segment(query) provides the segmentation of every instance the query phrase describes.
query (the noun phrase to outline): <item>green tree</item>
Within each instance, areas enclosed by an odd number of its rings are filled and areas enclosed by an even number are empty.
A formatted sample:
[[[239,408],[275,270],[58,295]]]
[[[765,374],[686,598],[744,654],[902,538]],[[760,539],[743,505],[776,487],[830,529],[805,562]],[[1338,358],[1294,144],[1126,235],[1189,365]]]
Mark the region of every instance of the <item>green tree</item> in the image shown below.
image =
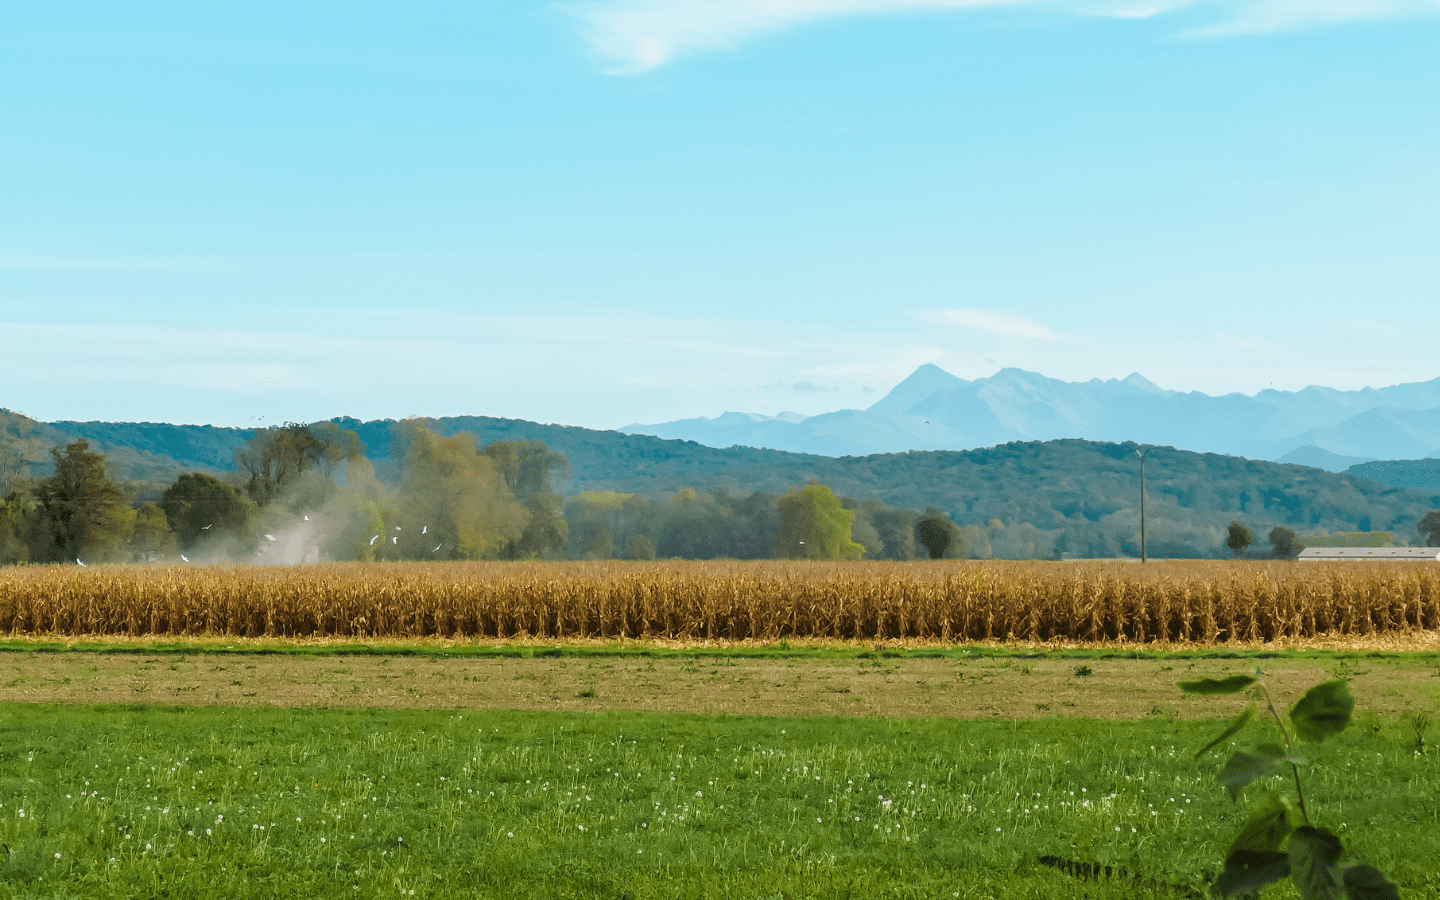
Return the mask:
[[[926,548],[930,559],[941,559],[947,556],[955,557],[963,555],[963,548],[957,552],[956,545],[960,544],[958,530],[952,521],[937,510],[932,508],[926,510],[925,516],[914,524],[914,539],[916,543]]]
[[[176,552],[176,536],[169,526],[167,514],[158,503],[148,502],[142,505],[136,514],[130,542],[132,558],[138,561],[147,562],[166,558]]]
[[[885,507],[876,511],[871,517],[871,521],[879,537],[882,547],[882,558],[894,560],[906,560],[914,558],[916,551],[914,526],[918,518],[915,513],[909,510]]]
[[[52,451],[56,474],[39,483],[34,493],[44,519],[44,557],[53,561],[68,561],[88,556],[94,559],[110,559],[116,557],[129,536],[133,517],[124,493],[107,475],[103,454],[90,451],[88,441],[82,438],[68,444],[63,453],[56,447]]]
[[[1230,548],[1234,557],[1239,558],[1253,541],[1253,533],[1250,528],[1238,520],[1234,520],[1229,525],[1226,546]]]
[[[780,496],[776,501],[780,517],[780,526],[773,545],[775,558],[823,560],[860,559],[864,547],[850,539],[854,513],[844,508],[840,498],[835,497],[828,486],[812,481],[800,489]]]
[[[235,451],[236,469],[248,475],[245,493],[262,507],[284,497],[297,507],[315,508],[327,500],[334,486],[330,476],[335,466],[343,460],[353,460],[362,453],[358,435],[331,422],[322,422],[315,425],[288,423],[282,426],[256,430],[250,441]]]
[[[230,540],[249,541],[248,529],[256,510],[256,503],[235,488],[206,473],[187,473],[181,475],[162,495],[159,505],[182,551]]]
[[[417,421],[406,424],[398,524],[380,533],[391,542],[389,547],[380,546],[380,558],[477,559],[507,556],[509,548],[523,537],[530,517],[526,506],[514,497],[491,457],[476,450],[473,437],[465,433],[442,439]]]
[[[503,554],[510,559],[532,558],[561,549],[566,541],[568,527],[563,514],[563,497],[551,489],[550,476],[568,474],[569,460],[563,453],[550,451],[545,443],[537,441],[503,440],[486,445],[484,452],[494,463],[507,487],[529,512],[529,520],[520,536],[507,544]]]
[[[647,561],[656,559],[656,547],[654,541],[644,535],[635,535],[626,543],[624,558],[628,560]]]
[[[34,504],[13,491],[0,501],[0,565],[10,565],[28,562],[30,557],[28,536],[34,530]]]
[[[587,540],[585,550],[585,558],[593,560],[602,560],[614,558],[614,540],[609,529],[602,527],[592,531]]]
[[[1424,516],[1419,523],[1417,529],[1426,546],[1431,547],[1440,547],[1440,511],[1431,511]]]
[[[1278,559],[1286,559],[1295,557],[1304,549],[1293,530],[1277,525],[1268,532],[1268,540],[1272,547],[1272,555]]]

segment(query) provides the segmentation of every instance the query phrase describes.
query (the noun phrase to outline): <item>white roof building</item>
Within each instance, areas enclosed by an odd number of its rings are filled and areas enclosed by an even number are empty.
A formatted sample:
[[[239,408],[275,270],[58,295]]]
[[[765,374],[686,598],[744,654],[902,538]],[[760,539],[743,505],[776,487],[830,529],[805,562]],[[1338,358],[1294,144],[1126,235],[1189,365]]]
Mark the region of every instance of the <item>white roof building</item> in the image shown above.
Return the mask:
[[[1434,547],[1307,547],[1298,554],[1299,561],[1326,561],[1347,560],[1370,561],[1440,561],[1440,548]]]

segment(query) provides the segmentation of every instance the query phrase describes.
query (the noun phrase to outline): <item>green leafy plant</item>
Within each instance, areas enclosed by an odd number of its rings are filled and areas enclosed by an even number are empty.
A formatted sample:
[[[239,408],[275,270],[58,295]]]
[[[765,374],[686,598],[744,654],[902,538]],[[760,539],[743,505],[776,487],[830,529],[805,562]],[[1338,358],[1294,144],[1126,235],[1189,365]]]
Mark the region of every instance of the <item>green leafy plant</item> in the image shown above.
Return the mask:
[[[1414,744],[1414,751],[1418,754],[1425,754],[1427,746],[1426,735],[1430,722],[1429,717],[1423,713],[1412,711],[1405,716],[1405,720],[1413,732]]]
[[[1237,751],[1222,767],[1217,778],[1235,801],[1246,786],[1288,765],[1295,784],[1295,799],[1270,791],[1253,806],[1249,816],[1226,853],[1224,868],[1212,886],[1214,893],[1225,898],[1252,894],[1289,876],[1304,900],[1399,900],[1398,888],[1374,867],[1365,864],[1341,866],[1342,844],[1334,832],[1312,825],[1299,770],[1308,761],[1295,752],[1295,741],[1317,744],[1342,732],[1349,725],[1355,703],[1343,678],[1313,686],[1288,712],[1289,728],[1279,714],[1257,668],[1254,676],[1233,676],[1222,679],[1205,678],[1178,683],[1182,691],[1202,695],[1229,695],[1252,689],[1255,699],[1219,736],[1195,754],[1197,759],[1241,732],[1256,716],[1258,703],[1263,702],[1279,730],[1281,742],[1265,741]]]

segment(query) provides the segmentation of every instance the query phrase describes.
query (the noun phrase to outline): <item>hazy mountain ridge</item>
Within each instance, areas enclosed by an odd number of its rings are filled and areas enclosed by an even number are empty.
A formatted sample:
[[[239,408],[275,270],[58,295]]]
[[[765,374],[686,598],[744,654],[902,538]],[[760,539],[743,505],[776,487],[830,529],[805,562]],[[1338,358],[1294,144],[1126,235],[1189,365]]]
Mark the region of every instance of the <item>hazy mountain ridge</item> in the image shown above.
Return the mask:
[[[714,447],[753,446],[834,456],[935,449],[971,449],[1010,442],[1072,438],[1113,442],[1134,441],[1183,449],[1277,460],[1308,444],[1352,460],[1418,458],[1440,450],[1440,380],[1350,391],[1314,386],[1293,392],[1265,389],[1252,396],[1236,393],[1218,396],[1161,389],[1137,373],[1123,379],[1064,382],[1020,369],[1003,369],[990,377],[968,382],[927,363],[865,410],[842,410],[795,420],[734,413],[653,425],[630,425],[622,432],[692,440]]]

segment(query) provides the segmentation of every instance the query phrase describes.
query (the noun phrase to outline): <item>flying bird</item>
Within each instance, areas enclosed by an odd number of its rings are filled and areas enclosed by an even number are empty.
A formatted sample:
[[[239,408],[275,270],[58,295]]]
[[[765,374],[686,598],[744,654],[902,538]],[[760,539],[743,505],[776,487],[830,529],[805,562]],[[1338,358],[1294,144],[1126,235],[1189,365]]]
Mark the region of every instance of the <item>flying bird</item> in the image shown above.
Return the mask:
[[[437,552],[443,545],[443,541],[442,544],[437,544],[437,545],[432,551],[432,553]]]
[[[395,526],[394,530],[396,531],[400,531],[402,530],[400,526]]]
[[[398,537],[392,537],[392,544],[398,544]]]
[[[422,535],[426,534],[428,531],[428,525],[422,527]]]
[[[188,558],[184,554],[180,554],[180,558],[185,562],[187,563],[189,562]]]
[[[76,561],[79,566],[83,567],[87,567],[85,563],[78,558],[76,558]]]
[[[202,527],[202,530],[207,530],[213,527],[213,523],[210,524]]]
[[[303,516],[303,517],[305,521],[309,521],[310,519],[311,518],[307,515]]]
[[[277,540],[274,536],[267,533],[263,536],[269,541],[273,542]]]
[[[369,543],[372,547],[380,535],[376,535],[372,537]]]

